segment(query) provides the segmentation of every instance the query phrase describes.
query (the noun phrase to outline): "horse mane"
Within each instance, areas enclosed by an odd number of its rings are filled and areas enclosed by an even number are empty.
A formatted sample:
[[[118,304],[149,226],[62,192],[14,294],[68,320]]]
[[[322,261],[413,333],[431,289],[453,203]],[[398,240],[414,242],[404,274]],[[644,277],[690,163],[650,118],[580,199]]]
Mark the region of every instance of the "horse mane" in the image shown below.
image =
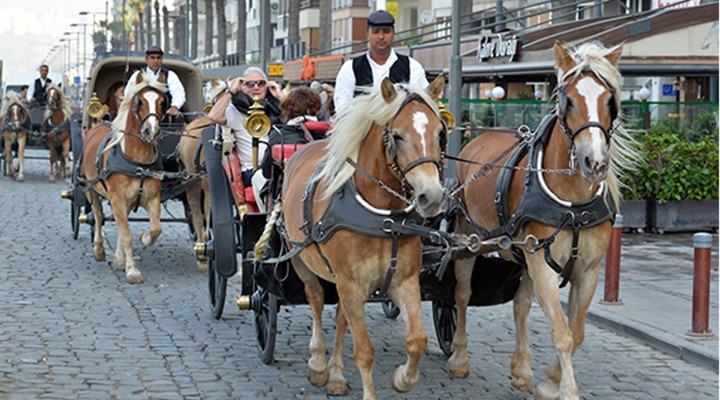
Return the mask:
[[[62,112],[65,120],[69,120],[71,116],[72,112],[72,108],[71,102],[67,99],[60,86],[54,84],[50,84],[46,89],[47,94],[51,89],[55,89],[59,94]],[[46,108],[43,119],[47,119],[51,116],[53,111],[48,108]]]
[[[209,92],[208,97],[209,101],[212,102],[223,92],[229,88],[229,85],[227,81],[222,79],[215,78],[211,80],[211,88]]]
[[[104,150],[106,151],[121,141],[124,136],[128,118],[133,107],[135,96],[146,87],[150,87],[164,93],[168,91],[167,85],[154,79],[142,69],[134,72],[128,81],[123,99],[118,109],[117,115],[112,124],[113,138]],[[142,82],[136,83],[138,74],[142,75]]]
[[[598,42],[593,41],[582,44],[571,53],[577,65],[567,71],[558,71],[558,82],[564,82],[571,77],[576,77],[585,71],[591,71],[604,82],[613,93],[618,113],[618,122],[614,123],[612,141],[609,151],[610,165],[607,183],[610,195],[615,204],[619,204],[620,198],[620,188],[623,184],[619,178],[636,169],[640,160],[642,160],[642,155],[639,151],[639,144],[621,124],[626,119],[621,114],[621,74],[617,68],[605,57],[622,45],[607,48]]]
[[[321,194],[321,198],[327,198],[351,178],[355,170],[346,160],[350,159],[357,161],[360,148],[373,123],[384,126],[394,117],[410,93],[414,93],[420,96],[431,108],[439,116],[439,111],[435,102],[424,88],[395,84],[397,96],[390,103],[386,103],[379,90],[353,98],[338,114],[329,133],[329,139],[326,147],[328,154],[315,180],[322,184],[323,189]]]
[[[17,104],[27,111],[26,107],[21,101],[18,93],[14,91],[8,91],[4,99],[2,106],[0,110],[0,115],[3,119],[5,117],[9,109],[12,105]],[[29,113],[26,114],[29,115]]]

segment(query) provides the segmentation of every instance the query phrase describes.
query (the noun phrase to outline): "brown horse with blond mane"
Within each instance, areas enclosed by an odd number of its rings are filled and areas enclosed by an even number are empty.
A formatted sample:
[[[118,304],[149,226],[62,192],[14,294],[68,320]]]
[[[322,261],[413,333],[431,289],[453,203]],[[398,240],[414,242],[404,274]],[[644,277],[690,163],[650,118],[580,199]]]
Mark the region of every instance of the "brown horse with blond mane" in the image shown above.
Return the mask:
[[[18,181],[22,183],[25,179],[23,165],[24,167],[24,154],[28,132],[32,125],[30,113],[21,100],[18,94],[13,91],[9,91],[6,95],[0,111],[1,123],[4,141],[5,155],[6,161],[8,168],[8,174],[12,179],[16,179],[16,171]],[[13,164],[13,160],[12,145],[18,143],[17,155],[18,161],[17,170]]]
[[[105,258],[102,234],[103,211],[100,196],[109,199],[118,229],[117,248],[115,254],[115,267],[125,270],[128,283],[143,283],[143,278],[134,260],[132,250],[132,236],[128,222],[129,212],[141,205],[149,214],[150,228],[139,237],[144,246],[151,246],[162,232],[160,221],[160,203],[161,181],[155,172],[161,172],[162,168],[157,141],[160,136],[160,122],[165,104],[167,88],[163,73],[156,82],[139,70],[129,79],[125,97],[112,125],[102,124],[96,126],[88,133],[83,151],[82,182],[87,188],[86,195],[92,207],[95,223],[93,258],[102,262]]]
[[[286,241],[291,249],[297,247],[301,249],[292,259],[293,267],[305,286],[305,293],[312,312],[312,335],[309,346],[308,379],[316,387],[328,385],[328,394],[346,394],[349,388],[343,375],[342,354],[345,333],[348,325],[352,334],[354,359],[362,377],[364,399],[375,399],[372,371],[375,355],[365,324],[364,304],[376,290],[385,291],[405,315],[407,362],[396,369],[390,385],[398,392],[408,392],[419,380],[419,362],[427,344],[427,336],[422,325],[419,277],[422,261],[421,237],[409,235],[398,238],[359,232],[347,227],[328,233],[317,223],[336,202],[335,192],[341,191],[359,203],[361,208],[371,214],[391,217],[396,212],[416,212],[422,218],[429,218],[444,212],[445,196],[441,182],[441,163],[446,130],[434,100],[444,88],[444,77],[439,77],[426,90],[392,84],[386,77],[379,92],[357,97],[338,115],[328,140],[312,142],[293,154],[286,166],[281,202],[276,203],[276,211],[282,204],[282,216],[288,235]],[[328,363],[322,330],[323,290],[319,278],[335,283],[339,298],[336,314],[336,335],[332,356]],[[307,242],[310,233],[315,241]]]
[[[617,176],[628,168],[632,168],[637,157],[631,139],[617,122],[620,99],[620,75],[617,65],[622,52],[622,46],[607,49],[595,43],[584,44],[571,52],[557,42],[554,48],[555,64],[558,72],[557,111],[532,135],[520,139],[506,133],[487,131],[469,143],[458,156],[473,163],[460,163],[457,175],[464,184],[459,196],[469,218],[459,221],[462,233],[476,232],[487,237],[501,233],[510,235],[523,244],[502,255],[526,266],[513,302],[516,331],[516,346],[511,363],[512,385],[522,391],[532,392],[531,350],[528,341],[527,320],[534,293],[549,323],[551,336],[557,355],[556,363],[546,369],[547,380],[537,387],[537,399],[579,399],[573,370],[572,355],[583,342],[585,320],[597,283],[602,260],[608,247],[612,223],[619,199]],[[455,299],[458,309],[457,330],[453,339],[453,353],[449,361],[451,374],[459,378],[469,375],[466,328],[467,308],[471,293],[470,284],[475,258],[455,261],[456,286]],[[564,283],[570,282],[567,321],[560,303],[559,274]],[[525,150],[510,151],[514,146]]]
[[[54,182],[56,177],[70,177],[70,163],[69,159],[71,134],[70,129],[71,103],[68,98],[64,95],[60,87],[56,85],[51,85],[46,89],[45,98],[47,107],[45,111],[41,128],[46,137],[46,142],[49,149],[50,159],[50,168],[49,181]],[[60,155],[56,150],[61,147]]]

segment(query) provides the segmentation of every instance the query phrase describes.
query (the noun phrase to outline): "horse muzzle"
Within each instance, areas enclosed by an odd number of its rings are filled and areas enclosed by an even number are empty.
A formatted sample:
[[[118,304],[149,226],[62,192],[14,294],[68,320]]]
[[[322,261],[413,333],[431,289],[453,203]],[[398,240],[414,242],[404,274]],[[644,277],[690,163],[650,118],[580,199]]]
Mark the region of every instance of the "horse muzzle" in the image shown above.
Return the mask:
[[[414,206],[423,218],[431,218],[445,212],[447,208],[447,194],[443,189],[439,182],[435,182],[435,185],[425,185],[425,187],[415,187]]]

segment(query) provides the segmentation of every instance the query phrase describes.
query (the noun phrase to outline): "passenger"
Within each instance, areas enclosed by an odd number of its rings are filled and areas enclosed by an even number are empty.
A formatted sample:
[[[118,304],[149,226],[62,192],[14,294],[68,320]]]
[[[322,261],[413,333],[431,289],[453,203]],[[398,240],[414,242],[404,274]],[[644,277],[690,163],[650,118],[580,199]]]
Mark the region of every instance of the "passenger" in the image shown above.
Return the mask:
[[[147,67],[142,70],[147,73],[157,81],[161,73],[165,75],[168,88],[169,100],[170,107],[164,113],[174,117],[180,115],[180,111],[185,103],[186,99],[186,95],[185,90],[181,82],[176,73],[168,69],[163,66],[164,54],[163,50],[157,45],[153,45],[148,48],[145,53],[145,59]]]
[[[49,66],[42,64],[39,69],[40,77],[35,79],[34,83],[29,87],[26,98],[28,104],[35,106],[44,106],[46,102],[45,99],[45,91],[48,85],[52,83],[52,81],[48,76],[49,70]]]
[[[397,54],[392,47],[395,20],[389,12],[382,10],[371,12],[367,19],[367,35],[369,46],[369,52],[344,63],[337,75],[334,98],[334,106],[339,113],[352,98],[361,93],[358,89],[364,87],[379,90],[382,80],[388,76],[393,83],[407,83],[411,85],[417,85],[424,88],[428,85],[424,69],[420,63],[408,56]]]
[[[21,88],[19,98],[20,96],[20,100],[23,105],[28,106],[29,104],[27,98],[27,94],[29,86],[27,85],[22,85]]]
[[[118,110],[124,96],[125,83],[121,81],[115,81],[110,87],[107,92],[106,100],[103,104],[103,120],[110,121],[114,120],[117,115]]]
[[[252,142],[252,137],[246,130],[244,125],[249,113],[249,107],[254,103],[253,98],[257,98],[264,107],[265,112],[274,126],[282,123],[280,116],[279,100],[283,97],[280,86],[275,82],[268,82],[267,77],[263,71],[256,67],[248,67],[241,78],[234,79],[225,95],[220,96],[208,114],[208,118],[213,122],[230,127],[233,131],[235,136],[235,145],[242,171],[242,179],[245,186],[250,186],[253,173]],[[260,161],[263,157],[266,147],[260,145],[258,155]]]
[[[306,87],[298,87],[290,92],[280,105],[284,123],[282,129],[273,129],[267,138],[267,146],[270,151],[266,152],[258,172],[254,174],[252,180],[256,201],[261,211],[264,211],[264,199],[270,188],[265,186],[267,181],[276,178],[273,174],[273,167],[272,146],[279,144],[289,144],[293,145],[304,144],[310,141],[325,138],[330,125],[326,123],[318,122],[317,115],[322,106],[321,98],[317,91]]]

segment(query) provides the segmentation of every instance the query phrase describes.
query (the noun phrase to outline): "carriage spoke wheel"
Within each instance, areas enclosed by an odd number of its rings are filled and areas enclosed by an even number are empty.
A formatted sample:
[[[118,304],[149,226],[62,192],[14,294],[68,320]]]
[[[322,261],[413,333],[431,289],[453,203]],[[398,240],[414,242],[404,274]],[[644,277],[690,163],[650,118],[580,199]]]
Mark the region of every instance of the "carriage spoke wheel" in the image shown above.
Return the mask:
[[[450,304],[439,300],[432,300],[432,310],[433,322],[437,339],[440,347],[444,354],[449,357],[452,355],[452,345],[453,339],[457,326],[457,308],[454,304]]]
[[[254,305],[256,334],[256,338],[258,346],[258,353],[262,362],[269,365],[273,360],[277,333],[277,324],[278,302],[277,296],[262,288],[258,287],[253,295],[257,301]]]
[[[216,262],[215,257],[207,257],[208,265],[208,286],[210,298],[210,303],[212,315],[216,320],[221,318],[224,308],[227,288],[227,278],[220,274]],[[213,241],[216,233],[212,215],[210,219],[209,236],[208,242]]]
[[[400,312],[400,310],[398,306],[394,304],[391,300],[387,300],[382,302],[382,308],[386,317],[391,319],[395,319],[399,316]]]

